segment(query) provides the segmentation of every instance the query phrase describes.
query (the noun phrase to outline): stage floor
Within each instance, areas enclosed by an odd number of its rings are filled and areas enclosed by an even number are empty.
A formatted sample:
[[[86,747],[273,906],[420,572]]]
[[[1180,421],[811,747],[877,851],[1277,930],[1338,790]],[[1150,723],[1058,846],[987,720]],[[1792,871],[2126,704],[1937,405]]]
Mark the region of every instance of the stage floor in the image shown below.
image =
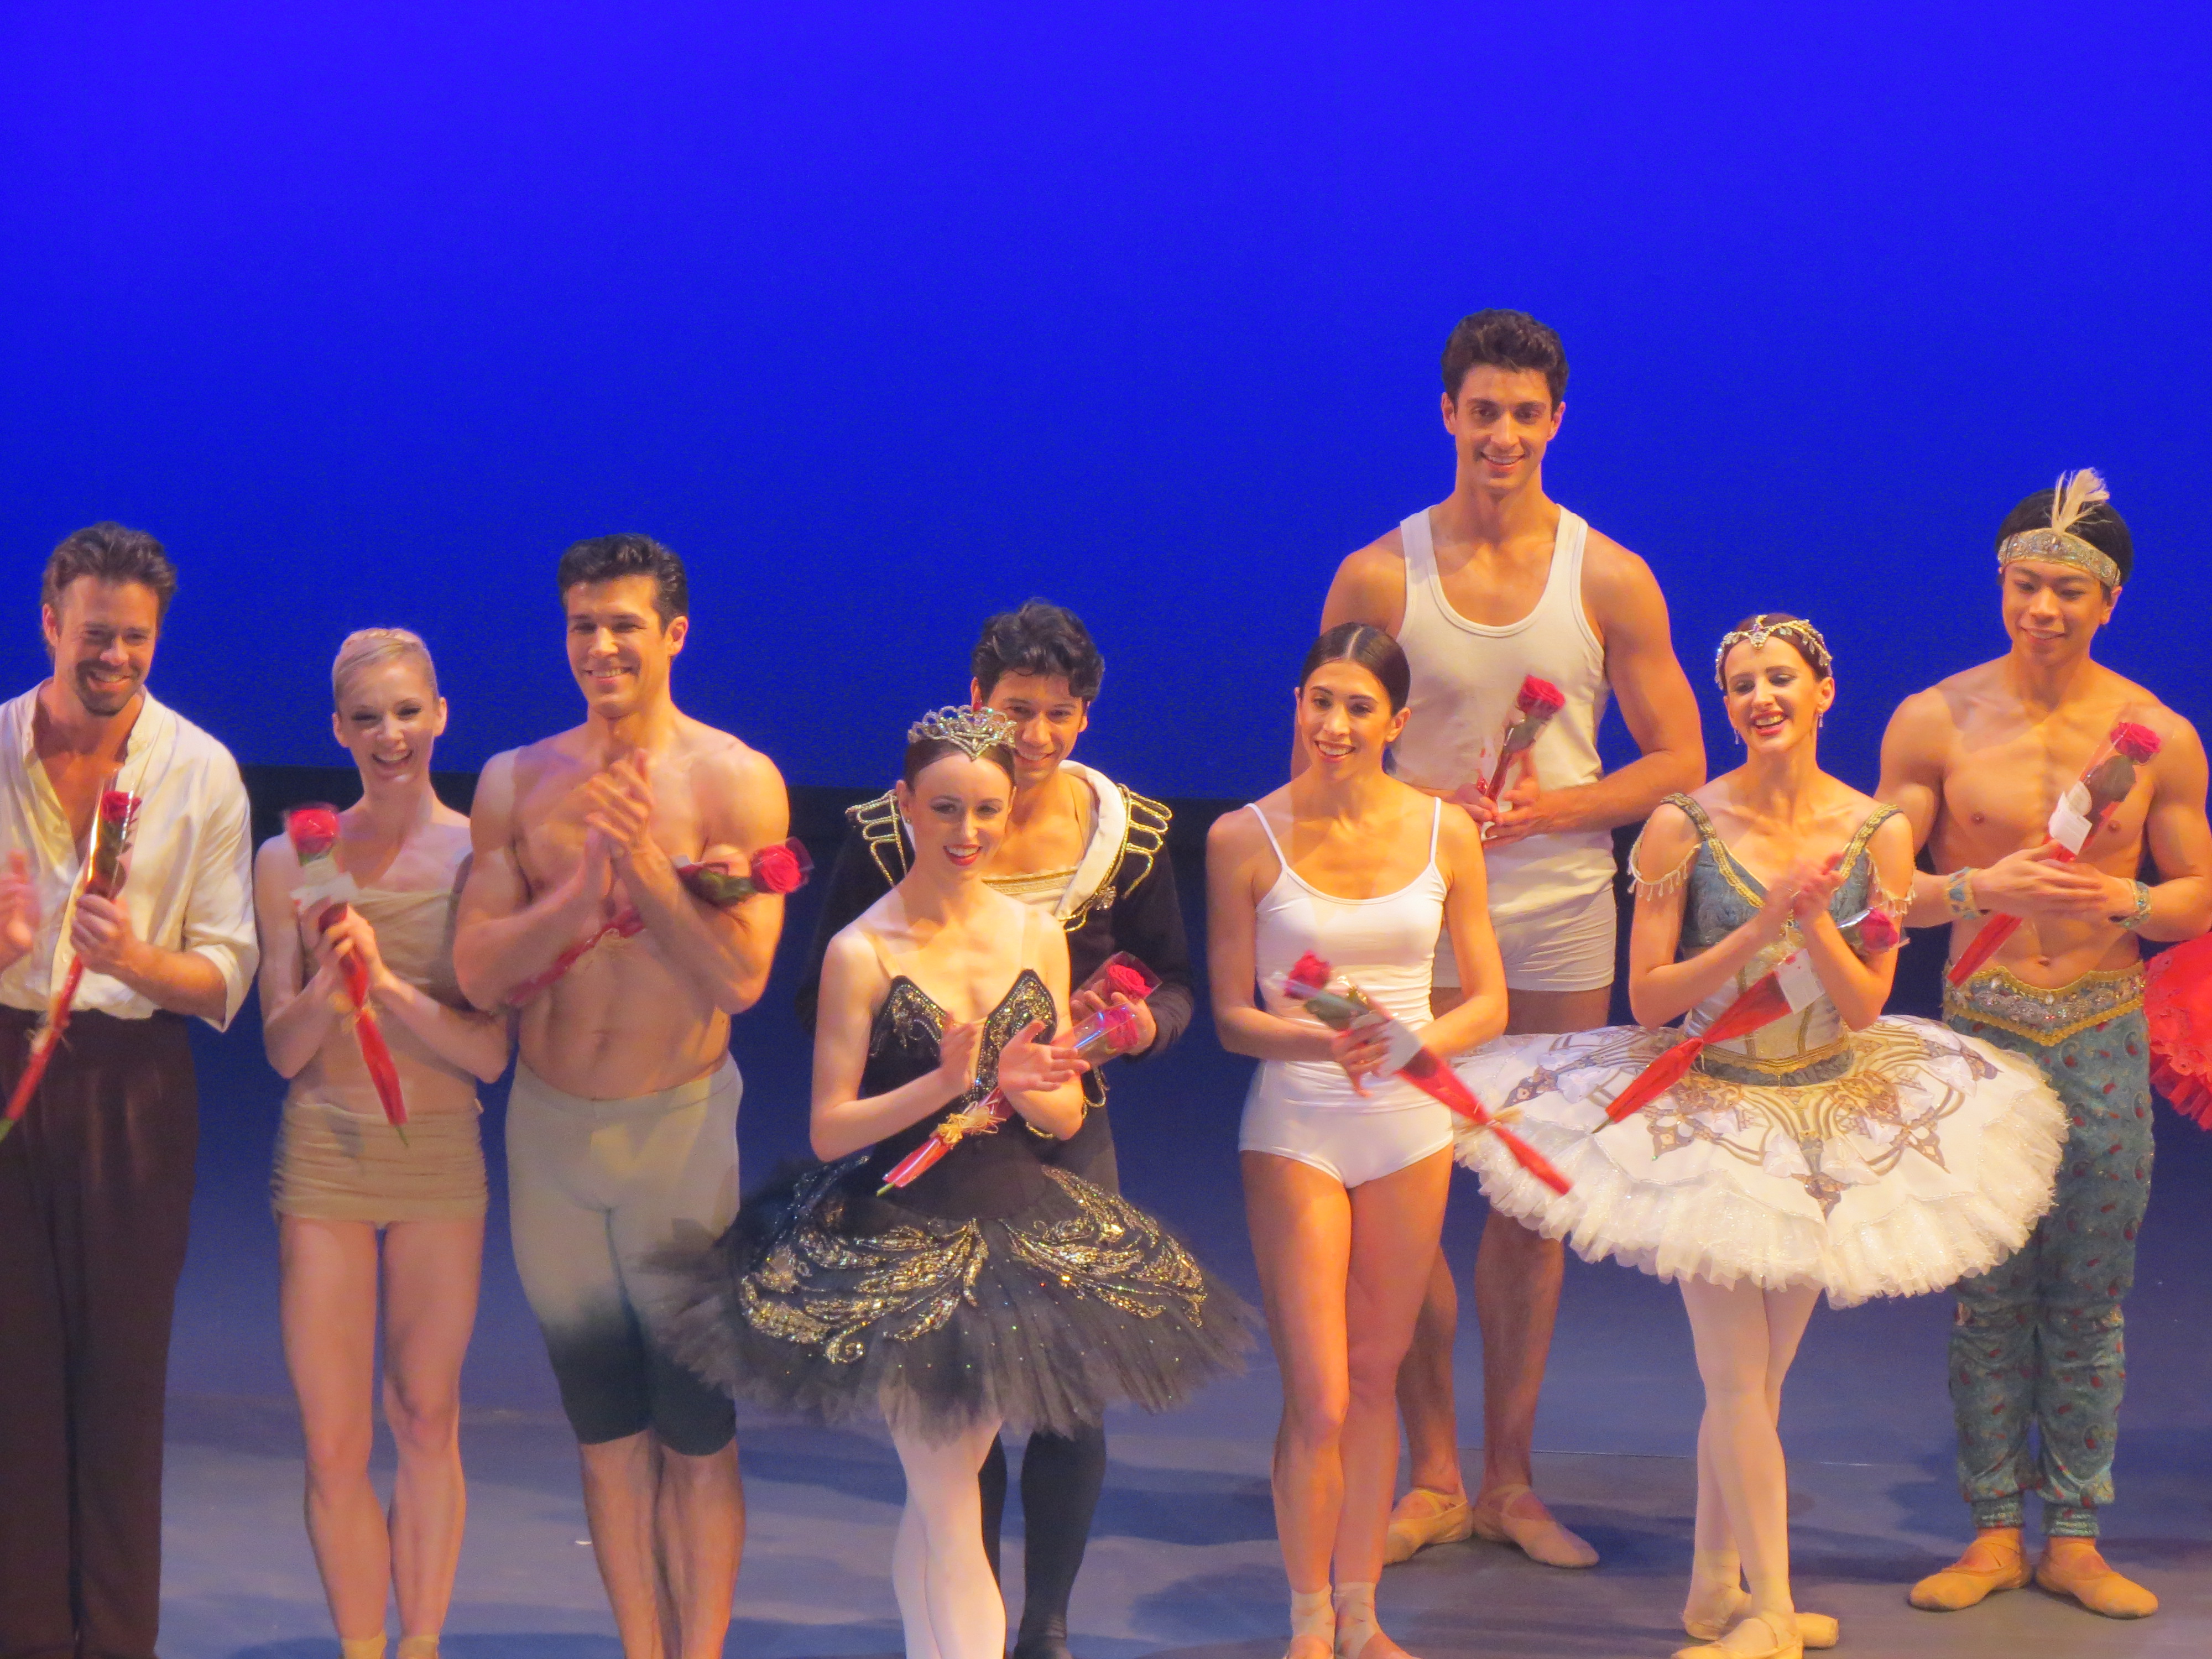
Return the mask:
[[[1815,1314],[1784,1402],[1800,1602],[1844,1619],[1845,1652],[1872,1656],[2118,1656],[2212,1652],[2212,1359],[2203,1287],[2212,1281],[2212,1141],[2161,1109],[2156,1182],[2128,1317],[2130,1372],[2106,1550],[2164,1600],[2154,1620],[2115,1625],[2031,1589],[1960,1615],[1921,1614],[1904,1604],[1904,1586],[1953,1555],[1969,1528],[1954,1480],[1943,1354],[1951,1304],[1942,1297]],[[204,1124],[194,1230],[173,1351],[163,1652],[167,1659],[319,1659],[336,1652],[300,1520],[299,1434],[276,1344],[275,1243],[265,1176],[280,1093],[249,1014],[230,1035],[196,1034]],[[1698,1380],[1676,1293],[1632,1270],[1571,1261],[1538,1433],[1543,1490],[1605,1557],[1592,1572],[1561,1573],[1479,1542],[1443,1547],[1386,1575],[1381,1601],[1391,1629],[1419,1656],[1664,1656],[1683,1642],[1676,1622],[1689,1560]],[[1214,1389],[1186,1413],[1114,1424],[1110,1480],[1073,1610],[1079,1659],[1278,1659],[1286,1614],[1265,1475],[1279,1396],[1264,1354],[1247,1378]],[[504,1089],[485,1097],[495,1191],[483,1308],[465,1382],[471,1512],[447,1650],[461,1659],[618,1659],[585,1535],[574,1455],[507,1245],[498,1168]],[[902,1486],[887,1442],[752,1419],[740,1428],[750,1528],[728,1654],[736,1659],[893,1655],[900,1644],[886,1566]],[[1233,1146],[1248,1064],[1221,1054],[1202,1018],[1164,1062],[1116,1067],[1113,1106],[1125,1190],[1173,1223],[1248,1296],[1255,1290]],[[807,1048],[787,1014],[789,947],[763,1006],[738,1021],[734,1047],[747,1082],[740,1127],[749,1182],[803,1147]],[[1484,1213],[1470,1179],[1456,1185],[1445,1246],[1464,1276]],[[1480,1349],[1469,1319],[1459,1340],[1462,1437],[1479,1438]]]

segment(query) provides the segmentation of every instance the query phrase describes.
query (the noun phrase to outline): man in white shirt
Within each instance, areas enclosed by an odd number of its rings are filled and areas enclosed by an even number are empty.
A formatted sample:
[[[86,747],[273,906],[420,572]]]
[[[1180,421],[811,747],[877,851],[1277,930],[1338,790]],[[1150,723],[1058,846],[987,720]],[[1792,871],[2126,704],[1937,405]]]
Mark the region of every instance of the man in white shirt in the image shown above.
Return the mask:
[[[53,675],[0,711],[0,1097],[12,1096],[40,1024],[76,961],[84,966],[66,1036],[0,1152],[0,1644],[12,1656],[152,1659],[158,1619],[164,1382],[174,1294],[185,1244],[198,1126],[186,1017],[224,1027],[240,1005],[258,960],[251,905],[249,807],[235,763],[220,744],[151,698],[143,687],[176,575],[152,537],[109,523],[76,532],[53,550],[44,574],[42,623]],[[142,801],[123,889],[112,898],[79,890],[96,811],[106,789],[137,794]]]

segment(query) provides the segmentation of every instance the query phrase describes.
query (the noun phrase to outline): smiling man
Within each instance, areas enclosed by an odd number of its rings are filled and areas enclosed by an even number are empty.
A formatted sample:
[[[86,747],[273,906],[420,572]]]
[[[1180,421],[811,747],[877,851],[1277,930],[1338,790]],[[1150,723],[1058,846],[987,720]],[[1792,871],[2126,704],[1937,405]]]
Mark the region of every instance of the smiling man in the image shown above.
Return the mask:
[[[507,1135],[514,1252],[579,1443],[592,1540],[628,1659],[713,1659],[722,1652],[744,1530],[731,1404],[674,1363],[653,1334],[666,1281],[655,1260],[665,1247],[718,1237],[737,1212],[738,1074],[728,1054],[729,1018],[751,1006],[764,986],[782,920],[782,900],[763,892],[725,911],[694,897],[678,878],[679,862],[723,862],[742,873],[750,855],[788,834],[787,795],[772,763],[734,738],[684,715],[672,702],[670,670],[689,636],[687,577],[676,554],[642,535],[614,535],[575,544],[558,567],[570,667],[587,707],[582,726],[494,758],[483,771],[471,814],[475,860],[461,903],[453,958],[462,988],[479,1007],[520,1003],[520,1063],[509,1103]]]
[[[1393,769],[1404,781],[1465,805],[1485,827],[1490,913],[1507,974],[1510,1033],[1567,1032],[1605,1024],[1616,959],[1612,828],[1644,820],[1663,796],[1702,784],[1705,765],[1695,699],[1672,649],[1665,600],[1647,564],[1546,495],[1541,463],[1563,418],[1567,361],[1556,332],[1521,312],[1487,309],[1462,319],[1443,349],[1441,414],[1457,464],[1451,495],[1342,561],[1325,602],[1321,628],[1364,622],[1396,636],[1413,669],[1408,726],[1393,751]],[[1400,1562],[1425,1545],[1480,1534],[1563,1568],[1594,1565],[1595,1551],[1553,1521],[1530,1487],[1534,1425],[1564,1271],[1563,1246],[1492,1212],[1480,1243],[1473,1280],[1484,1349],[1485,1478],[1470,1503],[1459,1465],[1451,1358],[1458,1311],[1452,1273],[1440,1251],[1398,1391],[1412,1458],[1412,1489],[1394,1512],[1385,1559]],[[1555,686],[1565,702],[1540,737],[1515,760],[1496,800],[1486,791],[1526,677]],[[1609,696],[1616,697],[1641,757],[1607,775],[1595,737]],[[1449,937],[1436,955],[1433,1006],[1440,1014],[1461,1000]]]
[[[2046,1545],[2034,1579],[2108,1617],[2141,1617],[2156,1610],[2156,1596],[2108,1567],[2098,1550],[2099,1510],[2114,1500],[2111,1469],[2124,1371],[2122,1300],[2132,1283],[2136,1235],[2148,1201],[2153,1140],[2140,939],[2185,940],[2212,925],[2212,832],[2206,821],[2207,760],[2197,732],[2149,691],[2093,661],[2090,650],[2132,569],[2132,538],[2092,471],[2023,500],[1997,532],[2002,613],[2011,649],[1905,701],[1885,734],[1880,798],[1901,808],[1941,873],[1916,878],[1912,923],[1950,926],[1954,958],[1991,915],[2021,918],[2020,927],[1962,987],[1946,986],[1946,1017],[1954,1027],[2033,1059],[2067,1107],[2071,1126],[2052,1207],[2021,1251],[1988,1273],[1960,1282],[1948,1357],[1960,1483],[1978,1534],[1958,1562],[1913,1587],[1911,1601],[1929,1610],[1958,1610],[2028,1582],[2022,1537],[2024,1494],[2039,1494]],[[2054,808],[2123,720],[2155,734],[2158,752],[2137,769],[2133,789],[2068,863],[2047,850]],[[2160,880],[2138,880],[2146,854]]]
[[[76,963],[83,968],[64,1041],[0,1151],[0,1648],[11,1655],[151,1659],[159,1618],[165,1373],[175,1290],[184,1259],[198,1134],[188,1017],[222,1028],[239,1009],[258,961],[251,903],[247,800],[233,757],[214,739],[153,699],[144,685],[177,578],[160,544],[144,533],[107,522],[76,532],[53,550],[44,574],[41,622],[53,673],[0,709],[0,1099],[14,1093],[37,1030]],[[125,882],[114,897],[82,890],[100,798],[112,789],[141,798]]]

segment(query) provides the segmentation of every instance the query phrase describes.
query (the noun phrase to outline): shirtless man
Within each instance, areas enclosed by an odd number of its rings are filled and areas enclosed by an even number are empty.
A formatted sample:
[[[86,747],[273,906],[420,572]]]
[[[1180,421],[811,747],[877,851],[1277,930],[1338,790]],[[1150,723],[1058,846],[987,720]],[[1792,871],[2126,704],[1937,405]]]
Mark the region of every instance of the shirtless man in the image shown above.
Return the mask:
[[[652,1334],[665,1282],[653,1264],[663,1246],[717,1237],[737,1212],[738,1074],[728,1054],[729,1017],[750,1006],[764,987],[782,919],[781,899],[762,893],[724,912],[693,898],[677,877],[677,861],[726,860],[733,872],[788,833],[787,797],[776,768],[757,751],[681,714],[672,701],[669,671],[688,635],[686,574],[676,555],[644,536],[615,535],[576,544],[558,567],[570,665],[587,705],[583,726],[491,759],[471,808],[474,863],[461,902],[453,960],[462,989],[483,1008],[524,999],[507,1133],[514,1253],[579,1441],[590,1534],[628,1659],[717,1659],[730,1618],[744,1526],[731,1404],[672,1360]],[[641,932],[605,935],[550,987],[530,995],[531,983],[630,906],[643,921]]]
[[[1490,912],[1506,968],[1510,1033],[1574,1031],[1606,1024],[1615,961],[1613,826],[1642,821],[1665,795],[1699,786],[1705,763],[1695,698],[1672,649],[1665,600],[1647,564],[1545,495],[1541,462],[1563,417],[1567,364],[1557,334],[1523,313],[1493,310],[1470,314],[1455,328],[1443,350],[1442,417],[1457,453],[1452,494],[1342,561],[1326,600],[1321,627],[1363,621],[1395,635],[1413,665],[1411,716],[1393,761],[1405,781],[1466,805],[1485,826]],[[1412,1488],[1393,1514],[1385,1559],[1401,1562],[1428,1544],[1481,1535],[1560,1567],[1594,1565],[1596,1552],[1553,1519],[1531,1489],[1534,1425],[1564,1271],[1564,1247],[1492,1212],[1479,1249],[1473,1282],[1484,1348],[1484,1472],[1472,1504],[1460,1468],[1451,1367],[1458,1304],[1452,1273],[1440,1250],[1397,1390],[1411,1454]],[[1492,800],[1484,793],[1525,675],[1559,687],[1567,702]],[[1641,757],[1606,775],[1595,738],[1608,694],[1616,696]],[[1439,1015],[1461,1000],[1449,938],[1440,942],[1432,1005]]]
[[[2057,1201],[2017,1255],[1960,1285],[1948,1357],[1962,1487],[1978,1533],[1959,1562],[1912,1588],[1914,1606],[1954,1611],[2028,1582],[2021,1533],[2024,1492],[2040,1495],[2046,1544],[2035,1581],[2109,1617],[2141,1617],[2156,1611],[2156,1596],[2106,1566],[2097,1548],[2098,1510],[2113,1500],[2111,1467],[2124,1369],[2121,1301],[2132,1281],[2136,1234],[2148,1200],[2153,1142],[2139,937],[2174,942],[2212,926],[2212,830],[2207,830],[2207,756],[2195,730],[2148,691],[2092,661],[2090,649],[2132,568],[2131,538],[2091,472],[2064,491],[2039,490],[2016,507],[1998,531],[2002,612],[2011,649],[1905,701],[1885,734],[1880,797],[1902,809],[1940,873],[1917,877],[1911,922],[1951,925],[1954,958],[1990,914],[2025,919],[1986,967],[1945,994],[1949,1024],[2033,1060],[2068,1108],[2072,1128],[2057,1176]],[[2051,811],[2121,720],[2148,726],[2161,741],[2130,794],[2071,864],[2044,852]],[[2147,852],[2161,880],[2136,880]],[[2031,1421],[2040,1437],[2039,1458],[2027,1444]]]

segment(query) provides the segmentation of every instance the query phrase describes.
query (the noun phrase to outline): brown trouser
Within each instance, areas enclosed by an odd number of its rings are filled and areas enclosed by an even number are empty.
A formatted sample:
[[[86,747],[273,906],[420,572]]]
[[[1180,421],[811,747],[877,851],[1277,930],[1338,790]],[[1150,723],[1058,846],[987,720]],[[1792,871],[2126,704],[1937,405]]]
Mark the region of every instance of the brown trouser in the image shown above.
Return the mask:
[[[185,1254],[198,1131],[196,1092],[186,1025],[173,1014],[131,1021],[88,1012],[76,1015],[23,1120],[0,1146],[0,1659],[152,1659],[159,1616],[164,1387],[174,1294]],[[0,1102],[21,1075],[35,1017],[0,1008]]]

